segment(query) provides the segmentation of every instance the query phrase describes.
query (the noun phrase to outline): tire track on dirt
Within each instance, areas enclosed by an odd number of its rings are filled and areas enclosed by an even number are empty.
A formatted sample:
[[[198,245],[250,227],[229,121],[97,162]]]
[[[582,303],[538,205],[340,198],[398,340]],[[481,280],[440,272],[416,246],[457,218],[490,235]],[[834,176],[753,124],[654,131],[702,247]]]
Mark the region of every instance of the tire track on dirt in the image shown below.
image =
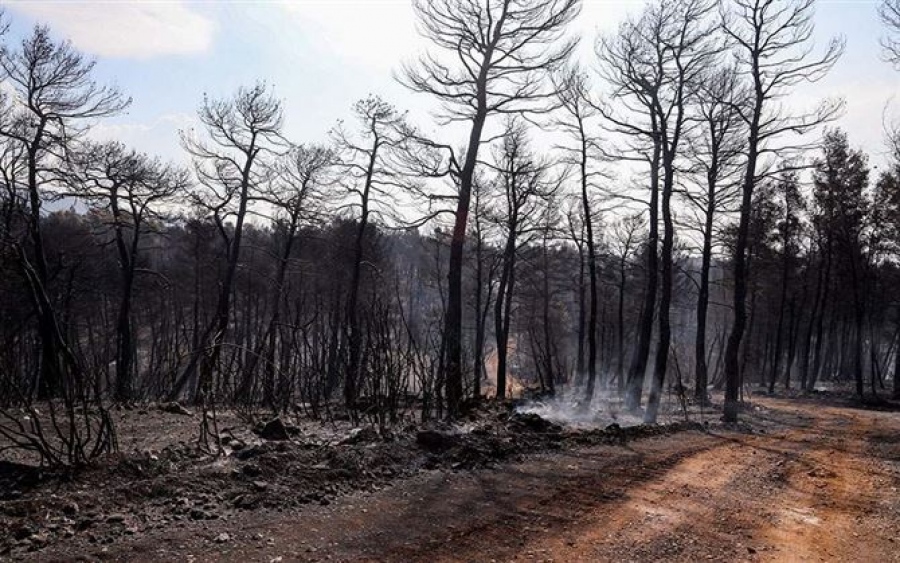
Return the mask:
[[[893,537],[898,516],[883,499],[897,489],[898,480],[881,458],[873,458],[867,448],[877,420],[898,430],[896,419],[869,412],[854,414],[843,409],[794,407],[785,402],[762,400],[782,426],[775,434],[722,434],[720,444],[655,459],[653,451],[607,467],[605,474],[571,482],[553,495],[551,504],[567,516],[554,523],[537,517],[543,527],[521,528],[521,517],[472,529],[470,533],[447,537],[442,548],[436,544],[384,554],[390,559],[425,561],[459,561],[528,559],[548,561],[738,560],[823,561],[900,561]]]

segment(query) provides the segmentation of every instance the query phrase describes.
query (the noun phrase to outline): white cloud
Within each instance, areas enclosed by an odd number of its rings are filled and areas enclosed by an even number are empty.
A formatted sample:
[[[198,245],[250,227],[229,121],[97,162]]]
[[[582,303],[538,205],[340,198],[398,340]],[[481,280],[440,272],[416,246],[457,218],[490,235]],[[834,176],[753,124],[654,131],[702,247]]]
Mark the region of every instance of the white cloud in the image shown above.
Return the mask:
[[[321,46],[322,50],[342,57],[345,61],[381,71],[396,66],[400,61],[410,58],[423,43],[415,28],[415,18],[411,0],[371,0],[364,2],[355,2],[335,0],[280,0],[279,3],[289,15],[297,19],[303,31],[316,37],[310,44]]]
[[[331,55],[338,55],[346,62],[380,72],[396,69],[401,62],[413,60],[418,53],[430,47],[428,41],[419,35],[415,13],[410,0],[277,0],[287,14],[295,19],[304,33],[314,36],[310,43]],[[592,57],[594,41],[598,32],[613,32],[628,14],[638,12],[645,0],[585,0],[581,13],[571,27],[572,34],[582,35],[581,55],[588,60]]]
[[[93,55],[116,58],[147,59],[159,56],[203,53],[211,48],[216,27],[212,20],[193,10],[182,0],[156,0],[144,1],[128,0],[106,1],[71,0],[26,0],[9,3],[10,10],[49,25],[55,32],[72,40],[76,47]]]
[[[411,0],[277,0],[277,4],[298,24],[301,32],[311,37],[309,43],[329,56],[339,56],[347,63],[380,73],[397,69],[402,62],[413,60],[417,54],[429,47],[429,42],[418,34],[416,17]],[[581,14],[573,24],[571,32],[583,35],[582,44],[583,56],[590,58],[596,33],[614,31],[626,15],[639,10],[644,0],[585,0]]]

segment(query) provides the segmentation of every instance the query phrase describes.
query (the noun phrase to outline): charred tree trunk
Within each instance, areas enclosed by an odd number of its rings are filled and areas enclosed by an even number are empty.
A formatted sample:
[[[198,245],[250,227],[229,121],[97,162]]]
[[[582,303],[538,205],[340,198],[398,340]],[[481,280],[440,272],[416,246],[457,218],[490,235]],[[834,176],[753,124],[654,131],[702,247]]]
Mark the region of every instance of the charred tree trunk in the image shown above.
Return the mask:
[[[664,229],[662,249],[662,287],[660,296],[658,345],[654,365],[653,377],[647,403],[647,408],[644,418],[644,422],[650,424],[656,423],[660,401],[667,369],[669,350],[671,342],[671,332],[670,311],[672,298],[673,278],[673,261],[674,231],[671,210],[671,197],[674,184],[674,155],[670,155],[671,160],[667,159],[665,176],[662,197],[662,210]]]
[[[862,398],[864,393],[864,333],[866,312],[865,307],[865,277],[861,264],[860,251],[857,247],[851,250],[851,281],[853,286],[854,304],[854,326],[855,330],[853,356],[854,363],[853,365],[855,386],[857,396]]]
[[[496,377],[497,387],[496,396],[500,399],[506,399],[507,377],[507,365],[510,323],[515,276],[516,248],[515,239],[515,231],[516,227],[513,220],[510,226],[510,231],[503,255],[503,267],[498,287],[494,313],[497,360],[497,368]]]
[[[119,257],[121,276],[121,293],[117,320],[116,387],[115,396],[116,400],[123,403],[128,403],[133,400],[133,370],[136,353],[136,345],[134,341],[131,313],[135,272],[135,257],[137,253],[141,226],[139,221],[134,222],[130,248],[126,241],[120,215],[117,199],[114,195],[110,200],[113,217],[116,245]]]
[[[362,340],[359,311],[359,299],[365,238],[369,223],[369,201],[374,171],[380,144],[380,140],[376,132],[367,165],[366,174],[361,196],[361,212],[354,242],[353,259],[353,265],[347,307],[348,338],[349,352],[349,363],[344,382],[344,400],[348,409],[354,410],[358,396],[361,374],[361,362]],[[376,131],[376,120],[373,116],[371,126],[372,131]]]
[[[822,353],[825,336],[824,326],[826,314],[830,312],[833,317],[833,307],[826,308],[830,292],[831,282],[831,246],[829,241],[825,257],[822,303],[816,325],[815,343],[813,357],[813,366],[808,383],[808,391],[814,389],[816,381],[818,380],[822,366]]]
[[[549,229],[545,232],[545,236],[542,247],[543,270],[542,281],[542,322],[543,326],[545,370],[547,391],[551,396],[555,394],[555,377],[554,360],[556,356],[551,323],[550,312],[551,291],[550,286],[550,267],[548,253],[548,240]]]
[[[585,371],[585,349],[586,327],[586,295],[585,272],[585,261],[584,250],[581,244],[578,244],[579,267],[578,278],[578,316],[577,327],[576,380],[579,384]]]
[[[708,314],[713,222],[716,203],[716,179],[718,175],[714,161],[707,176],[707,202],[704,226],[700,276],[696,314],[697,330],[695,338],[695,382],[694,397],[701,404],[708,404],[707,388],[709,379],[706,355],[707,321]]]
[[[588,264],[589,292],[587,334],[588,348],[587,367],[588,375],[585,390],[585,405],[589,405],[593,398],[597,375],[597,339],[598,280],[597,255],[594,237],[592,212],[588,190],[587,161],[587,138],[581,123],[581,158],[580,162],[581,196],[585,227]]]
[[[484,254],[482,234],[477,228],[475,253],[476,257],[476,267],[475,310],[476,329],[475,334],[473,368],[473,395],[476,400],[481,399],[481,384],[484,372],[484,357],[485,325],[482,313],[484,297]]]
[[[474,116],[464,163],[459,178],[459,193],[454,225],[450,246],[448,277],[447,307],[444,333],[446,361],[444,372],[445,395],[448,416],[454,418],[458,413],[460,404],[463,398],[462,337],[463,300],[462,291],[463,254],[474,173],[477,162],[477,154],[487,114],[486,105],[486,68],[479,79],[478,108]]]
[[[779,371],[782,353],[785,313],[788,296],[789,264],[789,258],[785,250],[785,254],[782,266],[777,326],[774,338],[772,365],[768,386],[768,391],[770,394],[774,393]]]
[[[659,216],[659,174],[660,152],[659,144],[655,142],[651,161],[650,180],[651,190],[649,206],[649,229],[646,253],[646,274],[647,278],[638,329],[638,341],[634,351],[626,382],[625,407],[632,412],[640,409],[643,385],[652,337],[658,287],[659,259],[657,248],[659,236],[658,230]]]
[[[50,399],[60,391],[63,379],[55,337],[59,332],[58,322],[49,299],[42,303],[37,297],[46,291],[49,276],[41,224],[41,212],[42,204],[37,175],[39,163],[38,152],[42,143],[47,122],[46,117],[41,117],[37,125],[33,141],[28,145],[26,159],[29,208],[29,220],[28,231],[32,248],[33,266],[22,254],[22,265],[26,278],[30,276],[27,270],[32,270],[33,283],[40,286],[40,290],[32,293],[35,311],[38,322],[38,333],[40,341],[41,361],[37,380],[33,385],[39,400]]]
[[[756,169],[759,146],[759,133],[763,98],[762,85],[757,78],[756,89],[756,100],[749,132],[748,151],[746,169],[742,185],[740,215],[733,261],[733,311],[734,317],[725,352],[725,387],[724,420],[732,423],[737,421],[740,384],[740,350],[747,322],[747,310],[746,303],[748,279],[747,264],[747,252],[752,201],[756,178]]]
[[[795,360],[799,327],[800,321],[794,299],[792,299],[789,308],[789,316],[790,320],[788,332],[788,342],[787,357],[785,363],[783,376],[784,384],[784,388],[787,390],[791,389],[791,373]],[[805,289],[801,300],[800,309],[802,310],[806,301]]]

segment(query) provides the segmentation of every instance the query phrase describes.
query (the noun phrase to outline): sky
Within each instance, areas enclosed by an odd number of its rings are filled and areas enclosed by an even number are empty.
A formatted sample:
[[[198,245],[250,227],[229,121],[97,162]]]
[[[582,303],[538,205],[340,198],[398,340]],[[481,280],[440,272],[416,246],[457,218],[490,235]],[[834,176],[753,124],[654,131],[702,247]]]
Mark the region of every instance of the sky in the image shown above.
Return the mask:
[[[403,61],[410,61],[428,44],[418,36],[411,0],[8,0],[3,3],[12,22],[12,41],[23,36],[36,24],[48,24],[57,38],[70,39],[76,48],[97,59],[96,76],[99,82],[114,84],[134,100],[126,113],[99,124],[94,135],[123,141],[137,149],[179,161],[186,159],[178,143],[178,130],[191,127],[204,94],[217,97],[229,96],[240,86],[264,79],[284,102],[287,137],[296,142],[321,142],[338,119],[349,117],[352,103],[372,92],[410,113],[412,120],[423,129],[441,135],[430,116],[434,101],[404,89],[394,77]],[[900,73],[881,60],[879,42],[882,31],[873,0],[818,0],[816,14],[816,41],[821,48],[836,33],[846,36],[847,50],[826,80],[801,88],[790,103],[810,106],[823,97],[845,97],[848,108],[838,124],[848,132],[851,142],[871,153],[875,165],[884,154],[882,125],[885,115],[900,116]],[[612,33],[627,14],[639,12],[643,3],[638,0],[586,0],[572,31],[583,36],[580,55],[587,68],[596,65],[590,50],[598,33]],[[459,144],[463,137],[440,140]]]

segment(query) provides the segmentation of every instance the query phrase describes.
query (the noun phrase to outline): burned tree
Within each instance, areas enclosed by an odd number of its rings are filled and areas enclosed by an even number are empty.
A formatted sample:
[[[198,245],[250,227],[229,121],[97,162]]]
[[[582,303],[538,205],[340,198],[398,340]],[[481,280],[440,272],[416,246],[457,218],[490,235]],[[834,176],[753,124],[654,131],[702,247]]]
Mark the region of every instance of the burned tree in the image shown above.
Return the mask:
[[[250,88],[240,88],[232,98],[223,100],[205,98],[199,112],[199,118],[205,130],[205,140],[190,132],[182,132],[182,143],[193,159],[195,172],[199,185],[192,195],[193,203],[206,214],[213,223],[224,246],[224,262],[213,319],[204,330],[190,359],[171,393],[172,398],[185,393],[190,400],[199,398],[201,403],[212,399],[213,377],[225,342],[231,316],[234,286],[241,255],[245,225],[253,198],[272,178],[272,158],[284,147],[281,136],[282,118],[281,104],[261,82]]]
[[[347,206],[357,218],[352,254],[352,270],[346,306],[346,318],[347,366],[344,375],[344,397],[347,407],[352,410],[355,406],[363,374],[361,311],[360,298],[365,241],[370,232],[373,219],[383,219],[397,195],[394,190],[403,187],[405,179],[398,170],[397,156],[412,142],[414,134],[405,121],[405,116],[383,100],[373,96],[357,102],[353,108],[360,129],[356,135],[349,133],[341,124],[333,132],[338,158],[337,166],[340,171],[347,195]]]
[[[485,345],[487,334],[487,324],[494,293],[497,283],[497,271],[501,263],[489,242],[489,220],[486,216],[488,205],[488,185],[484,178],[477,178],[473,184],[473,219],[471,223],[471,236],[474,240],[475,280],[475,296],[473,307],[475,318],[475,334],[473,356],[473,395],[476,400],[481,398],[482,392],[481,384],[487,377],[485,365]]]
[[[4,117],[0,122],[0,132],[5,148],[4,174],[11,198],[5,235],[0,244],[14,256],[36,319],[39,356],[28,391],[15,390],[28,402],[36,395],[47,400],[55,438],[49,437],[37,422],[37,412],[31,408],[30,428],[4,411],[0,413],[18,426],[18,430],[2,429],[4,436],[16,444],[39,453],[43,462],[53,465],[81,466],[97,455],[116,448],[115,431],[97,386],[73,348],[73,342],[65,330],[57,312],[58,300],[51,288],[52,275],[48,264],[43,223],[43,204],[57,197],[63,188],[62,171],[69,150],[85,135],[92,121],[121,112],[129,103],[117,90],[98,85],[93,78],[94,62],[86,59],[67,42],[54,43],[47,28],[38,27],[15,48],[4,46],[0,51],[0,69],[12,94],[11,105],[3,108]],[[64,411],[60,417],[52,399],[62,396]],[[22,228],[10,229],[13,214]]]
[[[327,190],[333,179],[330,174],[337,159],[331,148],[320,145],[299,145],[292,148],[275,163],[275,179],[267,184],[255,198],[273,208],[273,236],[279,245],[274,249],[276,265],[270,293],[271,316],[257,351],[251,358],[251,367],[245,372],[240,395],[252,400],[255,395],[252,391],[255,382],[255,365],[262,361],[264,374],[262,385],[264,402],[273,408],[287,409],[291,393],[291,386],[276,358],[277,348],[286,346],[281,324],[288,304],[284,301],[287,291],[289,267],[298,251],[299,241],[298,233],[305,225],[321,223],[324,211],[323,206],[330,199]]]
[[[797,172],[788,165],[782,165],[783,171],[775,180],[776,208],[778,213],[775,225],[775,240],[780,248],[780,264],[777,315],[777,323],[769,383],[769,392],[773,393],[779,376],[785,335],[788,341],[784,376],[785,388],[790,388],[790,376],[795,350],[797,315],[795,299],[791,295],[790,285],[795,273],[802,229],[800,215],[803,210],[804,202],[800,190]],[[788,326],[785,327],[785,318],[788,317]]]
[[[669,312],[672,298],[674,231],[670,201],[675,187],[677,164],[695,84],[709,65],[717,49],[709,18],[714,4],[704,0],[686,0],[674,3],[656,3],[649,6],[637,21],[629,21],[621,26],[618,35],[600,41],[595,49],[602,64],[603,76],[611,83],[613,97],[619,101],[625,111],[616,111],[604,106],[599,107],[612,133],[630,138],[630,150],[616,156],[650,164],[649,191],[649,246],[647,250],[647,284],[641,316],[638,341],[628,375],[626,389],[626,407],[632,410],[638,409],[651,342],[658,284],[661,280],[659,308],[659,339],[645,420],[652,422],[656,419],[660,393],[667,368],[671,335]],[[661,255],[658,250],[660,212],[663,220],[663,235]]]
[[[823,239],[825,247],[834,255],[830,258],[835,279],[848,284],[852,295],[853,341],[853,371],[857,394],[861,397],[863,393],[863,364],[866,285],[866,262],[864,237],[870,211],[870,206],[866,196],[869,172],[866,156],[860,151],[851,148],[846,135],[837,129],[826,134],[822,157],[816,160],[813,174],[815,210],[813,220]]]
[[[479,151],[488,117],[492,115],[543,110],[554,94],[544,79],[544,74],[560,66],[575,48],[575,41],[562,40],[567,26],[580,11],[579,0],[499,0],[495,2],[483,2],[479,0],[417,0],[414,5],[424,34],[440,51],[423,56],[416,65],[405,67],[402,80],[411,90],[435,96],[442,104],[441,118],[447,122],[464,122],[470,124],[468,140],[457,183],[458,194],[448,267],[448,299],[444,333],[446,356],[445,377],[446,399],[450,416],[457,415],[463,392],[462,337],[463,298],[462,293],[463,255],[473,183]]]
[[[625,394],[626,376],[625,341],[626,335],[625,308],[629,271],[634,266],[631,262],[635,255],[639,253],[644,240],[644,230],[646,226],[646,219],[639,213],[624,217],[613,225],[611,236],[608,243],[610,255],[615,265],[615,285],[617,290],[616,323],[617,328],[616,343],[617,391],[620,396]]]
[[[709,379],[707,361],[707,323],[710,288],[710,271],[713,259],[714,233],[717,218],[735,202],[735,177],[739,169],[742,137],[742,123],[738,111],[741,107],[743,94],[736,73],[732,67],[711,70],[700,76],[692,117],[694,125],[688,138],[689,182],[682,194],[690,205],[688,209],[695,217],[702,240],[696,316],[695,355],[695,399],[703,403],[708,402],[707,387]]]
[[[671,322],[669,318],[673,291],[673,271],[674,227],[671,202],[675,187],[678,160],[686,127],[688,110],[695,94],[694,86],[708,68],[717,49],[708,19],[714,4],[704,0],[688,0],[674,4],[669,13],[662,7],[654,25],[658,56],[662,63],[666,86],[661,94],[653,102],[661,144],[661,159],[662,177],[661,208],[664,230],[661,257],[662,282],[659,311],[659,341],[655,358],[654,373],[644,419],[648,423],[655,423],[667,368],[671,342]]]
[[[115,399],[126,404],[134,399],[134,382],[137,347],[133,326],[132,307],[136,275],[143,270],[139,269],[142,236],[153,229],[151,224],[160,218],[160,206],[176,194],[185,191],[189,184],[188,171],[162,163],[147,156],[128,149],[120,143],[113,142],[104,144],[86,143],[71,159],[70,180],[74,195],[83,199],[92,207],[107,215],[115,246],[120,274],[120,293],[116,327],[116,376]]]
[[[599,291],[598,256],[594,231],[595,214],[591,191],[596,188],[596,180],[600,173],[592,162],[599,157],[600,150],[599,141],[590,131],[589,121],[599,113],[589,99],[589,87],[587,78],[580,70],[573,68],[557,78],[561,115],[554,124],[574,141],[573,146],[562,147],[566,154],[566,163],[574,166],[577,170],[588,275],[589,293],[587,307],[587,323],[582,331],[587,336],[587,382],[585,388],[585,407],[589,406],[593,396],[597,378],[597,335]],[[583,369],[583,356],[579,354],[579,370]]]
[[[875,207],[881,215],[881,224],[880,243],[884,250],[895,257],[900,255],[900,150],[900,146],[896,146],[892,152],[889,167],[881,173],[877,181],[874,199]],[[893,380],[892,399],[900,399],[900,351],[895,350],[893,374]],[[894,299],[893,303],[895,328],[900,335],[900,304]],[[894,279],[896,279],[896,270],[894,273]]]
[[[659,172],[662,152],[654,101],[659,95],[665,80],[663,70],[654,58],[651,45],[640,28],[642,20],[623,23],[617,35],[600,39],[595,47],[601,66],[601,75],[612,89],[612,99],[621,101],[626,117],[618,117],[611,107],[601,107],[601,114],[612,124],[610,133],[634,139],[629,151],[613,151],[610,158],[648,164],[649,168],[648,237],[646,252],[646,283],[638,330],[638,336],[625,382],[625,403],[628,410],[636,410],[640,407],[643,382],[650,350],[659,280]]]
[[[746,158],[741,187],[740,216],[736,236],[733,267],[733,299],[734,317],[725,352],[725,419],[730,422],[737,421],[740,374],[739,354],[747,323],[747,250],[754,189],[766,169],[765,157],[776,154],[782,158],[802,147],[795,144],[777,146],[777,140],[787,134],[803,134],[836,117],[843,107],[841,103],[827,102],[810,112],[790,111],[781,102],[792,87],[802,82],[815,82],[824,76],[843,52],[843,40],[833,39],[821,57],[811,57],[813,0],[733,0],[731,9],[723,14],[722,29],[733,45],[740,75],[750,90],[748,106],[739,113],[747,128]]]
[[[497,398],[506,399],[507,377],[507,364],[510,330],[516,284],[517,262],[520,246],[526,242],[523,238],[533,232],[536,226],[535,220],[542,200],[553,194],[554,188],[548,177],[548,164],[539,160],[530,148],[526,130],[523,124],[516,120],[509,120],[492,167],[496,173],[494,186],[497,196],[495,218],[505,238],[502,243],[500,272],[494,309],[494,318],[497,360]]]
[[[61,177],[62,161],[74,142],[85,134],[91,121],[118,113],[130,103],[117,90],[99,85],[92,78],[94,62],[86,59],[67,42],[55,43],[47,27],[36,27],[16,50],[5,46],[0,52],[0,68],[14,92],[14,99],[0,133],[6,143],[21,148],[24,154],[24,165],[20,170],[25,178],[15,180],[25,193],[24,218],[26,222],[27,241],[13,243],[19,258],[20,265],[30,286],[41,340],[40,372],[32,386],[40,396],[47,398],[61,391],[65,371],[74,369],[75,360],[61,331],[52,300],[47,292],[50,275],[41,225],[43,204],[62,188]]]

